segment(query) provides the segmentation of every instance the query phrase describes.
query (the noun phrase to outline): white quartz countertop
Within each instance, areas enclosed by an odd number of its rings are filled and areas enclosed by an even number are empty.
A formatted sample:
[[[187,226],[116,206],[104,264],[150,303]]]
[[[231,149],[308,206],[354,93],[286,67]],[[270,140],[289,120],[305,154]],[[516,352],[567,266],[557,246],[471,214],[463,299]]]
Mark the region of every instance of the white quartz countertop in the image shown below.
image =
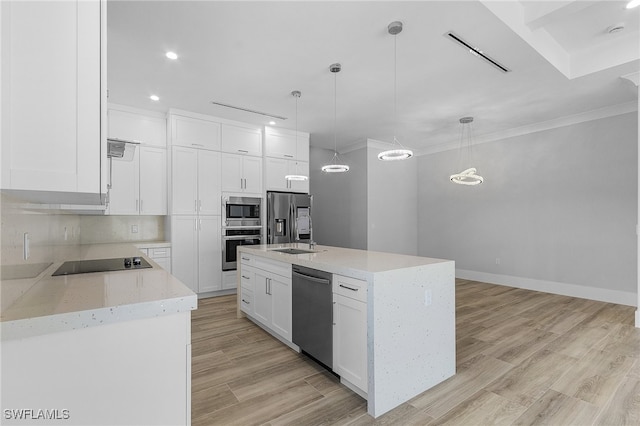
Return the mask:
[[[294,243],[292,244],[250,245],[239,246],[238,250],[242,253],[252,254],[279,261],[308,267],[361,279],[366,279],[377,273],[392,271],[451,261],[447,260],[399,254],[317,245],[312,249],[313,253],[303,254],[288,254],[274,251],[281,248],[297,248],[310,251],[308,244]]]
[[[35,278],[2,280],[2,290],[18,287],[26,290],[0,312],[0,323],[3,340],[20,338],[129,320],[147,318],[197,309],[197,297],[188,287],[139,251],[138,246],[148,246],[148,244],[100,244],[69,246],[62,246],[56,252],[57,261],[53,263]],[[65,261],[115,258],[142,256],[154,267],[145,269],[81,274],[52,277],[52,273]]]

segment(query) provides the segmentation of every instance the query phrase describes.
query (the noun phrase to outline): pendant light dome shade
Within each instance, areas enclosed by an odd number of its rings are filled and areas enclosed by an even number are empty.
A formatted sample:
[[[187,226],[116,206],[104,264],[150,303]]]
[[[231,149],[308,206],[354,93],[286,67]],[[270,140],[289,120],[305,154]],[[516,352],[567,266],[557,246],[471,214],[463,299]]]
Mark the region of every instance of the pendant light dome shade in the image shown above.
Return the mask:
[[[298,157],[297,153],[298,121],[298,100],[301,96],[301,92],[296,90],[291,92],[291,95],[296,98],[296,126],[295,130],[296,136],[296,158]],[[297,169],[297,159],[296,161],[295,170],[295,174],[286,175],[285,178],[288,181],[305,181],[309,178],[306,175],[298,174]]]
[[[396,135],[397,133],[396,129],[394,129],[393,148],[383,151],[378,154],[378,159],[384,161],[390,161],[403,160],[413,157],[413,152],[409,149],[405,148],[397,139]],[[403,28],[402,22],[398,21],[394,21],[388,25],[388,33],[394,36],[394,117],[395,125],[396,127],[398,122],[397,115],[397,53],[396,38],[395,36],[401,32]]]
[[[337,151],[337,129],[336,125],[337,119],[337,73],[341,71],[341,63],[335,63],[329,66],[329,70],[334,74],[334,155],[330,163],[322,166],[321,171],[328,173],[341,173],[349,171],[349,166],[345,164],[340,164],[340,162]]]

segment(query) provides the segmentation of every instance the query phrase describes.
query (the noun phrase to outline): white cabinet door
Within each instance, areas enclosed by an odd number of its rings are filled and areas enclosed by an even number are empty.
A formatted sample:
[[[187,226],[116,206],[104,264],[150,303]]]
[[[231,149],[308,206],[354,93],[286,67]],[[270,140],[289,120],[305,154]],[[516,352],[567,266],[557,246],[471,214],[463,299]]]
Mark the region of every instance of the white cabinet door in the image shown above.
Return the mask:
[[[171,115],[171,132],[172,144],[175,145],[213,150],[220,150],[221,145],[220,138],[221,127],[219,123],[211,121],[176,115]]]
[[[140,196],[139,213],[142,215],[167,215],[167,166],[166,168],[167,154],[166,149],[144,146],[139,148],[140,154],[139,188]]]
[[[333,356],[333,369],[336,373],[362,390],[367,393],[367,318],[366,303],[333,293],[334,309]]]
[[[242,171],[243,157],[239,155],[222,153],[221,156],[221,183],[222,191],[237,192],[242,192],[244,188],[244,183]]]
[[[174,146],[172,150],[171,181],[171,214],[176,215],[193,215],[197,213],[197,209],[198,195],[197,191],[198,177],[198,151],[194,149]]]
[[[197,267],[198,257],[197,220],[196,216],[171,216],[171,223],[172,265],[172,274],[175,276],[193,291],[198,293]]]
[[[244,156],[243,159],[244,192],[255,194],[262,194],[262,158],[256,157]]]
[[[221,212],[221,185],[220,181],[221,165],[220,153],[212,151],[198,150],[198,178],[197,182],[198,190],[198,210],[200,215],[219,215]]]
[[[130,111],[122,110],[114,106],[109,108],[107,113],[108,117],[108,137],[138,142],[159,147],[166,147],[166,119],[147,115]]]
[[[228,124],[222,124],[222,151],[230,153],[236,153],[245,155],[262,156],[262,132],[258,129],[241,127]]]
[[[111,187],[109,190],[109,205],[108,207],[110,215],[139,215],[139,162],[140,150],[136,148],[133,160],[128,161],[117,158],[112,158],[111,173]]]
[[[269,273],[255,268],[255,275],[253,296],[254,300],[254,318],[268,326],[271,326],[272,310],[272,298],[269,292]]]
[[[267,190],[286,191],[290,189],[285,177],[288,173],[289,167],[288,160],[280,158],[265,157],[265,185]]]
[[[102,194],[106,193],[106,140],[101,134],[102,111],[105,111],[106,88],[101,87],[101,80],[107,64],[101,64],[102,28],[106,18],[99,1],[61,1],[57,2],[1,2],[3,24],[1,28],[2,50],[2,80],[4,86],[2,92],[2,174],[1,187],[10,189]]]
[[[265,156],[277,158],[290,159],[296,159],[296,141],[295,132],[285,133],[272,128],[266,127],[265,130]]]
[[[222,267],[221,234],[220,216],[199,216],[198,221],[198,293],[221,290],[222,286]]]
[[[288,174],[297,174],[306,176],[309,178],[309,163],[307,162],[289,160],[288,163]],[[309,179],[303,181],[288,181],[288,187],[290,191],[294,192],[305,193],[309,193]]]
[[[292,307],[291,279],[287,279],[273,274],[270,278],[270,290],[272,301],[272,318],[271,323],[273,330],[289,341],[291,341]]]

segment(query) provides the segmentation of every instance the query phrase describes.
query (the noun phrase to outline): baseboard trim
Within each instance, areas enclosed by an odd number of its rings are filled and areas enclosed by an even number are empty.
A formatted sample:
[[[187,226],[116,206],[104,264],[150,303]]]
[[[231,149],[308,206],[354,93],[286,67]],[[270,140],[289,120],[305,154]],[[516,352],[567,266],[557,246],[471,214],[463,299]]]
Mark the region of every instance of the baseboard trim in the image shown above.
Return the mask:
[[[636,309],[635,316],[635,326],[636,328],[640,328],[640,309]]]
[[[622,291],[576,285],[572,284],[505,275],[495,274],[468,270],[456,269],[456,277],[466,279],[530,290],[587,299],[630,306],[636,306],[637,297],[635,293]],[[638,311],[636,311],[636,327],[640,322]]]

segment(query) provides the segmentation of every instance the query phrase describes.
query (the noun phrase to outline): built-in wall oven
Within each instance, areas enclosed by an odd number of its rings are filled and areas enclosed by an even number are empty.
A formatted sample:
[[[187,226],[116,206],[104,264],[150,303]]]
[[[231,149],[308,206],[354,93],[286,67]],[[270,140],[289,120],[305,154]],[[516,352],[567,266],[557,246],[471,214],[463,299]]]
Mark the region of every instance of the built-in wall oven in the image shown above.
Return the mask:
[[[262,227],[261,214],[262,198],[253,197],[222,196],[222,209],[223,213],[222,224],[222,269],[225,271],[237,269],[237,247],[241,245],[257,245],[262,244]]]

